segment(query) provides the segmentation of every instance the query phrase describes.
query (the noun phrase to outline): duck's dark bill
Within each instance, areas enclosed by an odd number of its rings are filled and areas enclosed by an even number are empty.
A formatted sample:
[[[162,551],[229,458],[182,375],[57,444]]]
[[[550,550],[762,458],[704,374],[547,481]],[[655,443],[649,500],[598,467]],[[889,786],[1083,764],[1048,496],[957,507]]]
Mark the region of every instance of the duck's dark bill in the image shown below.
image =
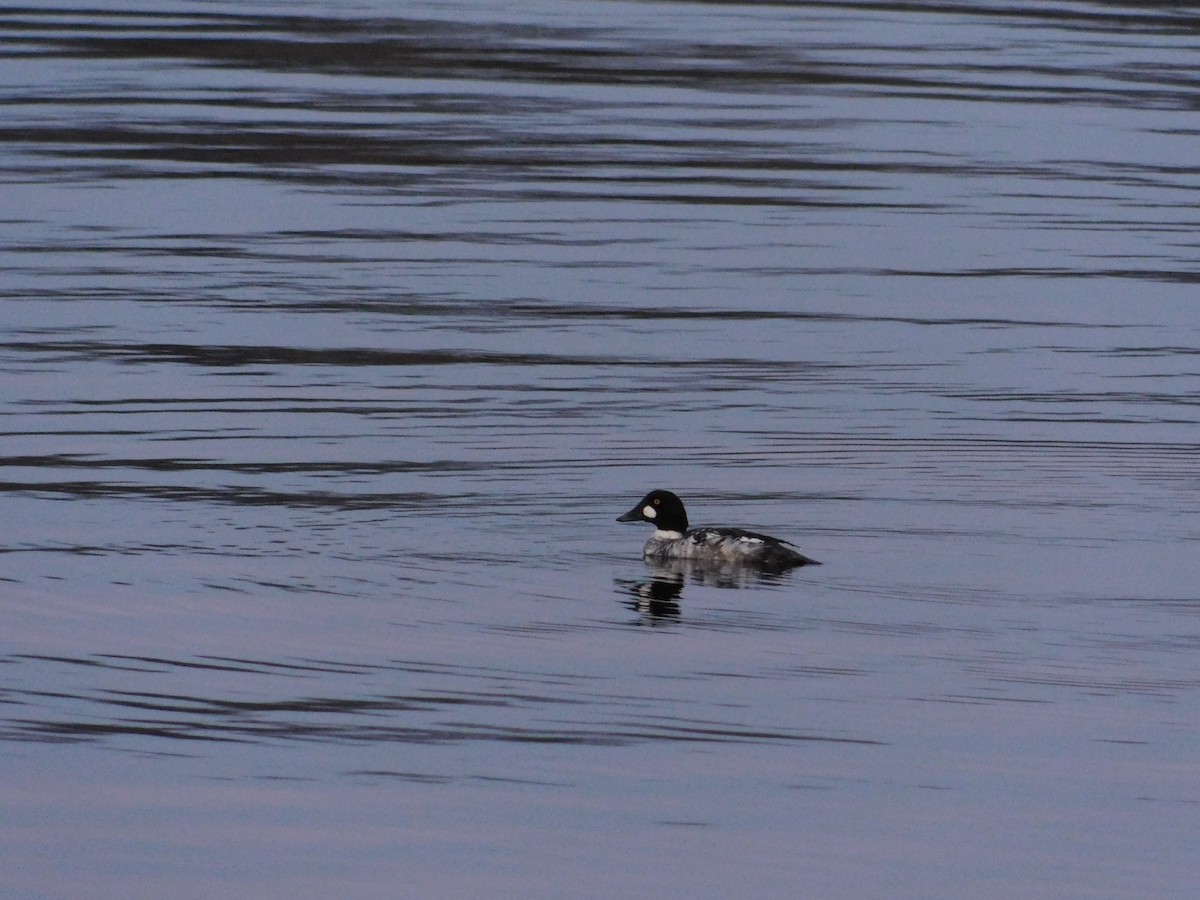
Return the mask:
[[[642,515],[640,505],[639,505],[617,518],[616,521],[621,522],[637,522],[642,521]]]

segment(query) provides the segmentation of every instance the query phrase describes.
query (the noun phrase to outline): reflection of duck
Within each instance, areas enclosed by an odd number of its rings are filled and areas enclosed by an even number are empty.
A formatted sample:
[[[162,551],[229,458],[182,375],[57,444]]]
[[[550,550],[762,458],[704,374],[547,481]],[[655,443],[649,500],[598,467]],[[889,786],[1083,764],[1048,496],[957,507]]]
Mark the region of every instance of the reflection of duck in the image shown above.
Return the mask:
[[[817,563],[779,539],[737,528],[715,527],[688,528],[688,518],[682,502],[674,493],[663,490],[653,490],[628,512],[618,518],[619,522],[647,522],[656,526],[656,530],[644,546],[644,555],[648,561],[659,562],[686,560],[706,568],[724,569],[737,567],[756,569],[761,572],[782,572],[795,567]]]
[[[632,599],[624,601],[627,607],[641,614],[646,624],[657,624],[680,618],[682,596],[685,584],[689,582],[703,586],[730,589],[747,588],[778,580],[784,572],[769,567],[732,563],[715,563],[696,560],[675,559],[658,561],[647,558],[645,562],[650,571],[650,578],[645,580],[616,579],[617,586]]]
[[[651,572],[652,580],[673,580],[680,585],[680,592],[683,585],[688,582],[704,586],[723,588],[745,588],[776,580],[792,566],[783,567],[733,561],[713,561],[698,559],[677,559],[659,560],[648,558],[645,561]]]
[[[618,579],[617,583],[632,599],[624,603],[631,609],[640,613],[652,622],[660,620],[678,618],[681,613],[679,601],[683,585],[682,576],[668,574],[661,577],[655,573],[648,581],[633,581]]]

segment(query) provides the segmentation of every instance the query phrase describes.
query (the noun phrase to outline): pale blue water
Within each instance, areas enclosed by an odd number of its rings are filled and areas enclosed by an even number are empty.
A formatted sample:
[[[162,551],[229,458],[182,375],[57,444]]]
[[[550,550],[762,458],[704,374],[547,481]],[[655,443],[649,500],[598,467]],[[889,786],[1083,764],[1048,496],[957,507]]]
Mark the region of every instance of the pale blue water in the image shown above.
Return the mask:
[[[888,5],[550,2],[511,7],[463,4],[165,4],[137,12],[45,2],[0,13],[0,416],[0,891],[6,898],[61,897],[1190,897],[1200,876],[1197,723],[1200,688],[1197,223],[1195,10],[1110,3]],[[663,581],[639,559],[646,530],[613,521],[652,486],[680,492],[695,524],[740,524],[793,540],[825,565],[734,588],[707,580]]]

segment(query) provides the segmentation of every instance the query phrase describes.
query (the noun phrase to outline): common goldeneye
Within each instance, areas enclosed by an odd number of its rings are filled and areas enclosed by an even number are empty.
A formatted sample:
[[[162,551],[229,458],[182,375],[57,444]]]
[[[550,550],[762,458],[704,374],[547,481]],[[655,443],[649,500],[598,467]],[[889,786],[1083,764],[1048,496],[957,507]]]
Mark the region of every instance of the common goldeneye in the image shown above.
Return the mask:
[[[693,560],[699,563],[717,565],[736,565],[768,568],[778,571],[808,564],[819,564],[816,560],[806,557],[779,539],[737,528],[717,527],[688,528],[688,519],[681,499],[669,490],[653,490],[628,512],[617,518],[618,522],[647,522],[656,526],[656,530],[644,546],[644,556],[651,561],[678,560]]]

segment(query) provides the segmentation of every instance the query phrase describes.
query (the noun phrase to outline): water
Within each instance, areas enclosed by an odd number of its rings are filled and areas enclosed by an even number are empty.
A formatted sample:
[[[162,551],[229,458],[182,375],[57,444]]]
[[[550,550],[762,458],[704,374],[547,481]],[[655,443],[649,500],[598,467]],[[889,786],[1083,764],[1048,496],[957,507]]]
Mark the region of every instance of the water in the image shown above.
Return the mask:
[[[417,896],[1191,897],[1200,869],[1196,747],[1200,673],[1197,235],[1195,10],[1121,3],[885,4],[472,3],[166,4],[142,11],[41,2],[0,13],[0,299],[3,518],[0,522],[0,884],[6,897]],[[645,531],[613,521],[652,486],[682,493],[696,523],[741,524],[792,539],[825,565],[763,580],[657,574],[638,558]]]

